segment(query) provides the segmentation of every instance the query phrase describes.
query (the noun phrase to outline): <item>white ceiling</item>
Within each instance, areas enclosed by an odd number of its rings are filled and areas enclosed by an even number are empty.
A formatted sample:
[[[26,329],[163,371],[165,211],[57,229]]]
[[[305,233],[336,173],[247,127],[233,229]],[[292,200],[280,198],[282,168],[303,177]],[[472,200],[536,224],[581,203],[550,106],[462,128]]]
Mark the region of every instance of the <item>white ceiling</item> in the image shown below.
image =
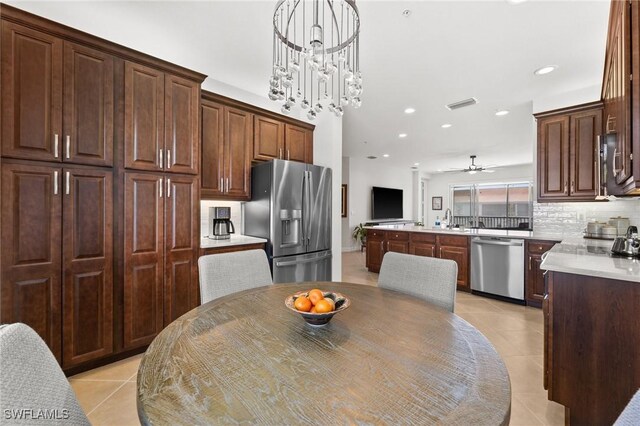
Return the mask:
[[[408,168],[418,161],[422,172],[468,166],[470,154],[478,154],[477,164],[515,165],[532,162],[534,134],[531,101],[601,84],[609,5],[609,1],[535,1],[513,4],[506,0],[488,1],[377,1],[357,0],[362,22],[361,45],[361,65],[364,81],[363,106],[357,110],[346,108],[343,132],[343,156],[391,155],[374,161]],[[266,97],[271,66],[272,16],[276,0],[251,1],[166,2],[24,2],[8,0],[18,7],[207,74],[212,78]],[[456,111],[448,111],[443,105],[474,96],[480,104]],[[549,64],[559,65],[558,70],[545,76],[533,76],[534,69]],[[502,118],[493,114],[501,108],[512,112]],[[418,110],[410,116],[402,111],[410,106]],[[401,15],[404,8],[413,11],[408,19]],[[442,123],[451,123],[454,127],[441,129]],[[408,138],[398,139],[398,133],[408,133]]]

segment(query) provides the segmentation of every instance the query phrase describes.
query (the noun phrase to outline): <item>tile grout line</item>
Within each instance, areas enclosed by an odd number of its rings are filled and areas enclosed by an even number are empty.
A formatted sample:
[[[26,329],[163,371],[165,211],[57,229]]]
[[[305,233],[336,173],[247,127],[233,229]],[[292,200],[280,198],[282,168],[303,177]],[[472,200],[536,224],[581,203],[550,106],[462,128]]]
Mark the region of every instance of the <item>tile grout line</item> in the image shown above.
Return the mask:
[[[87,418],[92,413],[98,408],[102,405],[110,398],[127,383],[127,381],[123,381],[121,385],[118,387],[103,400],[98,404],[91,410],[87,413],[86,414]]]

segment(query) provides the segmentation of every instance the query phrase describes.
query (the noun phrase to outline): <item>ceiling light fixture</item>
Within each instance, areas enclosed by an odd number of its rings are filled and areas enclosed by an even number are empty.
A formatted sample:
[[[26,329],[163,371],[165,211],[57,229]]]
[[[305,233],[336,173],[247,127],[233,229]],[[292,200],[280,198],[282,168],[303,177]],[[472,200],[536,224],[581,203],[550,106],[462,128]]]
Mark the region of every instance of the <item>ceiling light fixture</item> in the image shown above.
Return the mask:
[[[554,65],[548,65],[550,66],[545,66],[535,70],[534,73],[536,75],[544,75],[552,72],[558,67]]]
[[[407,136],[407,134],[405,133],[401,133],[397,136],[400,138],[406,138]]]
[[[361,107],[362,79],[359,64],[359,37],[360,23],[359,12],[354,0],[345,0],[339,3],[332,0],[300,0],[293,2],[286,0],[279,0],[276,5],[273,20],[274,31],[273,38],[273,72],[270,80],[269,99],[276,101],[285,101],[281,109],[283,114],[289,114],[294,104],[299,103],[302,109],[308,109],[307,118],[313,120],[324,110],[323,101],[329,102],[326,108],[338,117],[344,115],[343,107],[350,104],[355,108]]]
[[[525,2],[528,0],[506,0],[509,2],[507,3],[516,4],[520,4]]]
[[[418,166],[421,164],[417,162],[413,164],[415,165],[413,166]]]
[[[500,110],[495,113],[496,116],[504,116],[508,114],[509,114],[510,111],[506,110]]]
[[[453,127],[452,126],[452,125],[448,123],[441,125],[441,127],[446,129],[447,128]]]
[[[413,114],[416,110],[414,108],[410,107],[408,108],[407,108],[403,111],[407,114]]]
[[[388,158],[389,156],[389,154],[383,154],[384,159],[385,158]]]

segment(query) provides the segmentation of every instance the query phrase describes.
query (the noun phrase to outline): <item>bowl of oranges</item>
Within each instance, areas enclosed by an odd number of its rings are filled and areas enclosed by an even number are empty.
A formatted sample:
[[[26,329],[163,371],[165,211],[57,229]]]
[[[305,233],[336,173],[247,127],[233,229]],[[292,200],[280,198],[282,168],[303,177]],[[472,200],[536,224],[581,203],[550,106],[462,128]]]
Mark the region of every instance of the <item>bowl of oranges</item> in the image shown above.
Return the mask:
[[[335,314],[344,310],[350,306],[350,300],[342,294],[334,292],[325,292],[319,289],[313,289],[308,291],[301,291],[289,296],[285,300],[285,304],[287,308],[301,315],[306,322],[313,326],[322,326],[327,324]]]

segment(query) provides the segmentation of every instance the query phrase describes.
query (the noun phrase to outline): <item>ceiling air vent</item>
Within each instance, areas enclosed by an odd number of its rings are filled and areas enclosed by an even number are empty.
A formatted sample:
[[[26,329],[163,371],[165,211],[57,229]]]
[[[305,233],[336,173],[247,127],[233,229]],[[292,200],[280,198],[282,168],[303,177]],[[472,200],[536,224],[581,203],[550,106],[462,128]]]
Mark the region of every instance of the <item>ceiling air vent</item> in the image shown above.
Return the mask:
[[[450,110],[454,110],[458,109],[477,104],[478,102],[476,98],[473,97],[471,98],[456,102],[446,105],[446,108]]]
[[[367,156],[368,159],[373,160],[373,159],[377,159],[377,157],[375,156]]]

